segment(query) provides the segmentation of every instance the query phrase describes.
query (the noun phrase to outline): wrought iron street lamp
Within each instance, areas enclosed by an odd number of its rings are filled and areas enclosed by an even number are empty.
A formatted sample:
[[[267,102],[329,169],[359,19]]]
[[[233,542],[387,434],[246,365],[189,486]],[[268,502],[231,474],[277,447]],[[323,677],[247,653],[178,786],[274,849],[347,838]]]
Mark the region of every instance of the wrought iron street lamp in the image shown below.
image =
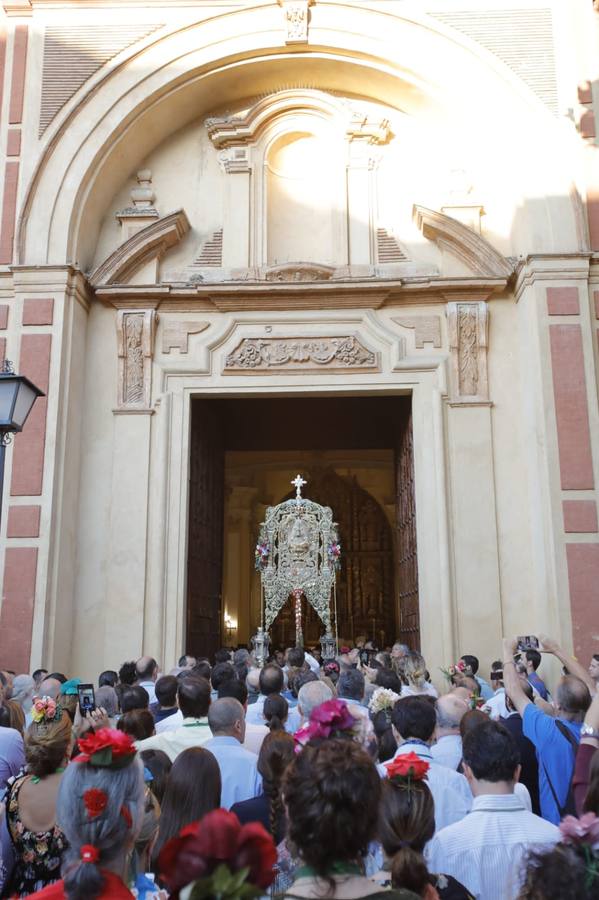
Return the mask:
[[[35,401],[39,397],[46,395],[26,377],[15,374],[13,364],[8,360],[4,360],[0,369],[0,513],[2,508],[5,456],[6,447],[12,440],[12,435],[22,430]]]

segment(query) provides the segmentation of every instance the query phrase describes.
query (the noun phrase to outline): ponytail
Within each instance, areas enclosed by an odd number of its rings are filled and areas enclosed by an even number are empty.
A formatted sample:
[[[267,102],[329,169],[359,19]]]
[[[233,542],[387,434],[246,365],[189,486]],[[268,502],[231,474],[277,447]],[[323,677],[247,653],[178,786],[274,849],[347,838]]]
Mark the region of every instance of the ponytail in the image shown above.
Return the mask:
[[[64,888],[66,897],[70,900],[94,900],[101,895],[104,885],[104,876],[100,868],[100,860],[93,862],[79,860],[67,868],[64,874]]]
[[[429,884],[429,873],[423,855],[412,848],[409,844],[405,843],[393,856],[391,872],[393,888],[410,890],[422,898]]]

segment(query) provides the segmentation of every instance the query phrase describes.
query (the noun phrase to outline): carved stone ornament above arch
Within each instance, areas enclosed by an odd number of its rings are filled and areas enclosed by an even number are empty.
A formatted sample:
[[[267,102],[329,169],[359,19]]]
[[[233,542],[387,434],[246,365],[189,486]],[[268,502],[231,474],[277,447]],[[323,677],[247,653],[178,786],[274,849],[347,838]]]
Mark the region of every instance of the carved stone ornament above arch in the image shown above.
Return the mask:
[[[139,268],[154,259],[160,259],[168,249],[176,245],[189,230],[190,224],[184,210],[180,209],[158,219],[140,230],[117,247],[94,271],[88,279],[93,288],[110,285],[126,283]]]
[[[492,278],[496,277],[509,279],[514,273],[514,268],[507,259],[503,256],[484,238],[457,220],[445,214],[416,205],[413,209],[413,217],[424,237],[433,241],[441,248],[451,253],[463,262],[474,274]]]

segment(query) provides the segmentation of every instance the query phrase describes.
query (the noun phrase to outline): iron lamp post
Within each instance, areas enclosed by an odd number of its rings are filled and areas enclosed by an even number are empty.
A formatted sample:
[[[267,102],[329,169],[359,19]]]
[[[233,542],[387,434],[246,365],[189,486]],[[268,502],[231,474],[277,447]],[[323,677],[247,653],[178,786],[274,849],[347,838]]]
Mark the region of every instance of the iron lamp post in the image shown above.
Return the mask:
[[[36,399],[46,395],[26,377],[15,374],[12,363],[5,359],[0,369],[0,515],[2,506],[5,459],[6,446],[11,442],[13,433],[21,432]]]

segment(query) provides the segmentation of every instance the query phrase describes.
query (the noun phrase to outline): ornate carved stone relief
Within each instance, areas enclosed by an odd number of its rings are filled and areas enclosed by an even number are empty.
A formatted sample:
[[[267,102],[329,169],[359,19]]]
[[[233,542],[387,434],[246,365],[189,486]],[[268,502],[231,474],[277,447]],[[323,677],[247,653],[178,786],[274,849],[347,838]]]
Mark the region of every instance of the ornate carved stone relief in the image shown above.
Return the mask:
[[[156,310],[118,310],[116,320],[119,368],[117,406],[119,411],[149,411],[151,402],[151,367],[157,318]]]
[[[322,264],[302,262],[288,263],[268,268],[265,273],[266,281],[273,282],[305,282],[329,280],[335,274],[335,268]]]
[[[378,355],[363,345],[356,336],[349,335],[330,338],[244,338],[226,358],[224,372],[250,371],[257,374],[268,373],[279,370],[300,373],[321,368],[343,370],[377,371],[379,367]]]
[[[452,367],[452,398],[453,402],[473,403],[488,402],[487,350],[488,342],[488,309],[486,301],[477,302],[451,302],[447,304],[447,311]]]
[[[210,323],[206,322],[177,321],[165,325],[162,334],[162,342],[161,346],[162,352],[168,354],[174,349],[178,350],[182,354],[188,353],[188,341],[189,335],[201,333],[209,327]]]
[[[434,348],[441,348],[442,344],[441,339],[441,328],[439,316],[417,316],[411,317],[394,318],[393,321],[403,327],[415,330],[415,347],[418,349],[423,349],[425,343],[432,343]]]
[[[279,0],[279,4],[283,9],[286,32],[285,44],[302,43],[308,42],[309,17],[309,8],[312,4],[314,0]]]

